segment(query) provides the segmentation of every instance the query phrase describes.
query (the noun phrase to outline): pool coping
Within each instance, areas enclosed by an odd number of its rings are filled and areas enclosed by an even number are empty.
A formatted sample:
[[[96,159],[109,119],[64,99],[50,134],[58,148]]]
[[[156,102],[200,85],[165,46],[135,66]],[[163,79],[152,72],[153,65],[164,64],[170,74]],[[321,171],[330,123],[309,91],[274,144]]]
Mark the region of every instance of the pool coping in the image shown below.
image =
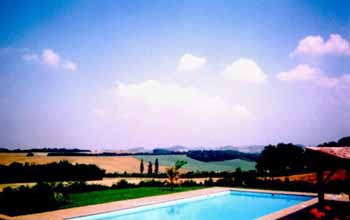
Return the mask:
[[[89,215],[100,214],[108,212],[118,211],[130,209],[167,202],[185,199],[189,199],[195,197],[206,196],[211,194],[215,194],[232,190],[246,192],[256,192],[276,194],[293,195],[310,196],[314,197],[318,194],[312,193],[267,190],[226,187],[225,187],[213,187],[209,188],[195,190],[168,194],[164,195],[152,196],[139,198],[105,203],[58,210],[26,215],[11,217],[7,218],[0,216],[1,217],[7,220],[68,220],[66,219],[81,217]],[[313,197],[312,199],[299,203],[295,205],[266,215],[258,218],[258,220],[275,220],[283,217],[307,207],[317,203],[318,199]],[[326,200],[342,200],[335,195],[326,194]]]

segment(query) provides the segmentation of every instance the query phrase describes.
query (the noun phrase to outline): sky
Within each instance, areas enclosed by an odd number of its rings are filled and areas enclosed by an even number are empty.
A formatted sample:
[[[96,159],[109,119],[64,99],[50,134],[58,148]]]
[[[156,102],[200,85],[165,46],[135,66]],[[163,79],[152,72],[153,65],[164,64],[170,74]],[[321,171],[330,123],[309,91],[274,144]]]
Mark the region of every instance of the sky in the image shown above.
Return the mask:
[[[208,147],[276,144],[280,142],[292,142],[298,144],[313,145],[350,136],[350,2],[345,0],[284,0],[245,0],[225,1],[197,0],[111,1],[85,0],[41,1],[1,0],[0,8],[0,147],[13,148],[44,147],[75,147],[97,149],[121,149],[137,147],[151,148],[178,145],[193,147]]]

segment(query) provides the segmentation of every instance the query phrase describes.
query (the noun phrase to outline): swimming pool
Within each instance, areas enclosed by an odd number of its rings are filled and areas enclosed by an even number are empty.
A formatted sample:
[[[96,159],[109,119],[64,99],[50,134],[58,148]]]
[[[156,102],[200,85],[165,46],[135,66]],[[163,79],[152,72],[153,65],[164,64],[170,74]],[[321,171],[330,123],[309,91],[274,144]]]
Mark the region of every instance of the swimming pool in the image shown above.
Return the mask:
[[[130,209],[80,217],[69,219],[72,220],[157,220],[252,220],[268,214],[294,205],[311,199],[314,197],[296,195],[276,194],[256,192],[247,192],[230,190],[225,192],[217,193],[205,196],[200,196],[192,198],[173,201],[160,204],[149,205]]]

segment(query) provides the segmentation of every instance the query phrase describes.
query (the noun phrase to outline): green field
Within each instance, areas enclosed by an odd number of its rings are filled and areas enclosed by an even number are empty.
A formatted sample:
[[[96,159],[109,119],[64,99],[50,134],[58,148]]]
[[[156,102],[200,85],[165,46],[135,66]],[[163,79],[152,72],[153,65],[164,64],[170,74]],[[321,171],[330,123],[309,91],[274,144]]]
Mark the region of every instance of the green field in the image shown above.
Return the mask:
[[[232,171],[239,167],[244,171],[251,170],[255,170],[255,162],[248,161],[239,159],[230,160],[217,162],[204,162],[196,160],[190,158],[185,155],[156,155],[158,156],[152,155],[140,155],[135,157],[140,160],[142,159],[146,162],[151,161],[153,164],[157,157],[161,166],[173,166],[176,160],[184,160],[188,162],[183,168],[189,171],[218,171],[216,172],[225,171]]]
[[[60,208],[68,208],[88,205],[104,203],[108,202],[124,200],[144,197],[148,196],[161,195],[172,193],[192,190],[204,188],[205,187],[175,187],[173,192],[167,187],[139,187],[141,188],[117,189],[112,189],[108,190],[98,191],[79,193],[73,193],[69,195],[69,202],[70,203]]]

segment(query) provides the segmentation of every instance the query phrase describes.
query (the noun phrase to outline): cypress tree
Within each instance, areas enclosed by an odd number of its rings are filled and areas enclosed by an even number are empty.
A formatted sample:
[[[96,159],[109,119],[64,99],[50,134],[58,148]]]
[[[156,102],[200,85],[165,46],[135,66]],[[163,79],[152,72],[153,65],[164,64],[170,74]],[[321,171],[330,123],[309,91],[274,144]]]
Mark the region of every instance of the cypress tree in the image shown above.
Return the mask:
[[[151,175],[152,173],[152,163],[153,162],[149,161],[148,168],[148,175]]]
[[[154,170],[155,174],[158,174],[159,170],[159,162],[157,157],[155,160],[155,166]]]
[[[144,170],[144,165],[143,158],[140,163],[140,173],[143,174]]]

